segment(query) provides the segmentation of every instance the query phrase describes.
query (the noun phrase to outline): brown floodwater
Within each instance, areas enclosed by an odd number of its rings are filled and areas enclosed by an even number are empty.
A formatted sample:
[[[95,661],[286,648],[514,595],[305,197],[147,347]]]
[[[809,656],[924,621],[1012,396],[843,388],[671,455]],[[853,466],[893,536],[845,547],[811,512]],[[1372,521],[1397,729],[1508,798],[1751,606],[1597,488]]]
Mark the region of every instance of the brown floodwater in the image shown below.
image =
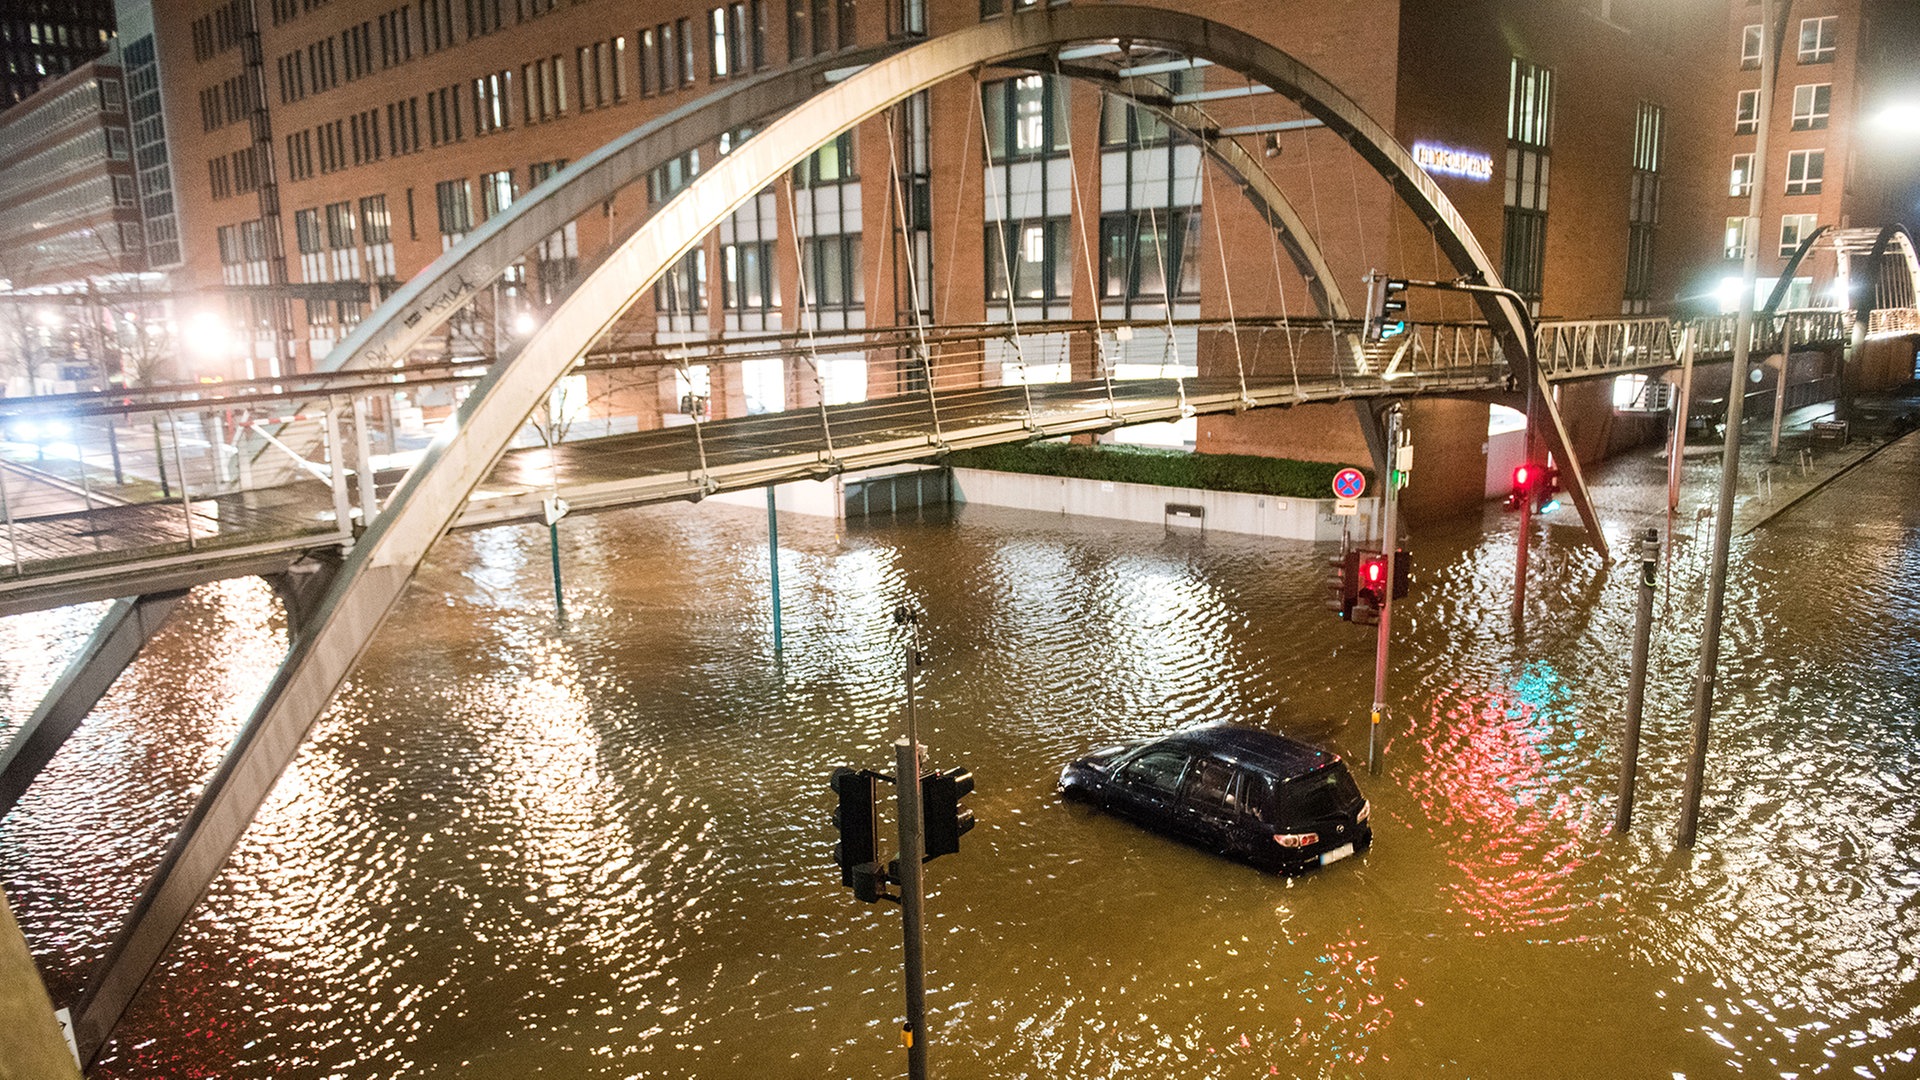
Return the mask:
[[[982,508],[846,525],[789,517],[781,523],[785,659],[772,659],[764,514],[706,503],[571,518],[562,527],[568,622],[554,618],[545,529],[505,527],[442,542],[138,1001],[97,1076],[278,1078],[879,1077],[902,1075],[898,910],[855,903],[831,863],[829,770],[841,764],[889,770],[903,715],[895,604],[924,610],[928,654],[919,712],[932,765],[971,768],[978,827],[927,871],[929,999],[935,1072],[970,1077],[1916,1077],[1920,1034],[1920,662],[1920,445],[1910,438],[1750,538],[1736,540],[1709,783],[1697,849],[1673,850],[1703,597],[1704,544],[1680,544],[1659,597],[1636,828],[1611,835],[1636,573],[1598,561],[1566,521],[1543,528],[1527,649],[1517,649],[1508,613],[1515,520],[1498,514],[1414,530],[1418,591],[1398,611],[1384,771],[1365,773],[1374,637],[1323,609],[1324,548]],[[0,828],[0,874],[55,996],[70,1000],[285,648],[284,617],[268,588],[246,580],[200,589]],[[1297,879],[1267,876],[1057,799],[1062,763],[1097,744],[1217,718],[1257,724],[1323,743],[1353,760],[1377,830],[1371,852]],[[90,628],[97,607],[0,620],[0,734],[28,711]],[[1616,548],[1645,520],[1631,474],[1601,490]]]

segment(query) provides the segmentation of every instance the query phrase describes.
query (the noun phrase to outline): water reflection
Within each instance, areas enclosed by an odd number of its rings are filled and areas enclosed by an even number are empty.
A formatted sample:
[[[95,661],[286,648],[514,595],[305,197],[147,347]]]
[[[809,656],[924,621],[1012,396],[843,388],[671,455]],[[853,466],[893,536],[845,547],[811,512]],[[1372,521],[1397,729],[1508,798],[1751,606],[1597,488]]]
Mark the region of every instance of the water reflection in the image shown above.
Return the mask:
[[[981,780],[965,851],[929,866],[929,965],[939,1067],[955,1076],[1337,1076],[1910,1075],[1920,1035],[1920,834],[1910,702],[1920,698],[1917,512],[1898,493],[1920,475],[1920,450],[1895,447],[1824,503],[1738,544],[1702,850],[1671,855],[1705,559],[1682,544],[1662,585],[1635,834],[1608,835],[1634,585],[1551,524],[1537,560],[1526,653],[1516,654],[1510,621],[1511,518],[1421,530],[1421,590],[1399,612],[1385,773],[1365,777],[1379,840],[1370,854],[1293,881],[1266,876],[1053,798],[1059,764],[1099,742],[1227,716],[1297,733],[1364,761],[1373,634],[1332,621],[1321,606],[1322,555],[1309,547],[993,511],[850,527],[782,521],[785,660],[771,660],[764,517],[710,504],[569,519],[561,534],[571,621],[556,626],[543,528],[464,534],[444,542],[263,812],[133,1013],[101,1076],[384,1077],[880,1076],[899,1073],[899,928],[893,910],[855,905],[830,871],[827,770],[842,763],[888,768],[901,721],[899,602],[923,609],[930,648],[920,714],[934,765],[967,764]],[[276,602],[257,582],[199,591],[0,830],[0,871],[57,993],[71,994],[286,646]],[[0,621],[0,691],[12,724],[92,626],[78,610]],[[1624,485],[1602,490],[1617,532],[1642,521]]]

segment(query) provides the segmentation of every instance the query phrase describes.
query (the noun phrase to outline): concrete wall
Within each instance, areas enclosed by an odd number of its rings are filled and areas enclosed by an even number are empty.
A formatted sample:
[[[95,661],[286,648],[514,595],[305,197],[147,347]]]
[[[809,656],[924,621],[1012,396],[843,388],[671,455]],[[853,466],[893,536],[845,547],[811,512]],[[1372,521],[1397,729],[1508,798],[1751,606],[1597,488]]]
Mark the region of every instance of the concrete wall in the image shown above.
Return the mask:
[[[1020,509],[1319,542],[1337,542],[1342,536],[1342,518],[1333,515],[1334,500],[1290,498],[969,469],[954,469],[955,501]],[[1371,531],[1379,501],[1367,498],[1358,505],[1358,513],[1348,521],[1355,536]],[[1199,518],[1169,513],[1168,504],[1202,509]]]

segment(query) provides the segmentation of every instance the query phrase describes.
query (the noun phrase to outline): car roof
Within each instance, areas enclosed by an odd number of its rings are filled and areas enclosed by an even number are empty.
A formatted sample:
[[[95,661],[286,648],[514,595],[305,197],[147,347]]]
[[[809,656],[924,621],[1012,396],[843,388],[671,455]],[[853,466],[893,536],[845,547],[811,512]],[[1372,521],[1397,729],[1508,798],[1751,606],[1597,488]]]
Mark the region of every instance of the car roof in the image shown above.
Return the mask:
[[[1257,766],[1283,780],[1299,777],[1340,762],[1337,756],[1296,739],[1251,727],[1220,723],[1184,730],[1160,740],[1158,744],[1208,752],[1229,761]]]

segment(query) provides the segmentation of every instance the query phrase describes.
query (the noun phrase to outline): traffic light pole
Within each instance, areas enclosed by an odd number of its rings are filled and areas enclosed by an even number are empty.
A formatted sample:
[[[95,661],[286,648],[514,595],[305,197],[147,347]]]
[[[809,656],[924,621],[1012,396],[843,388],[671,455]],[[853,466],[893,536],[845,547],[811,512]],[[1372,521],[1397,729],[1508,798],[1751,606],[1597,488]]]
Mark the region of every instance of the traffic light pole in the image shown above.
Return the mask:
[[[899,825],[899,859],[895,879],[900,886],[903,923],[905,1020],[901,1035],[908,1053],[909,1080],[925,1080],[929,1076],[925,1019],[925,983],[923,926],[924,874],[924,836],[915,690],[920,663],[916,620],[911,610],[903,606],[896,610],[896,622],[912,627],[905,653],[906,737],[896,741],[896,791]]]
[[[1380,772],[1384,749],[1380,744],[1380,728],[1386,708],[1386,686],[1389,658],[1391,615],[1398,547],[1397,526],[1397,494],[1402,432],[1401,405],[1395,402],[1388,406],[1386,424],[1387,474],[1384,478],[1382,527],[1383,531],[1381,546],[1385,561],[1385,579],[1379,603],[1374,694],[1369,731],[1369,772],[1376,775]]]

